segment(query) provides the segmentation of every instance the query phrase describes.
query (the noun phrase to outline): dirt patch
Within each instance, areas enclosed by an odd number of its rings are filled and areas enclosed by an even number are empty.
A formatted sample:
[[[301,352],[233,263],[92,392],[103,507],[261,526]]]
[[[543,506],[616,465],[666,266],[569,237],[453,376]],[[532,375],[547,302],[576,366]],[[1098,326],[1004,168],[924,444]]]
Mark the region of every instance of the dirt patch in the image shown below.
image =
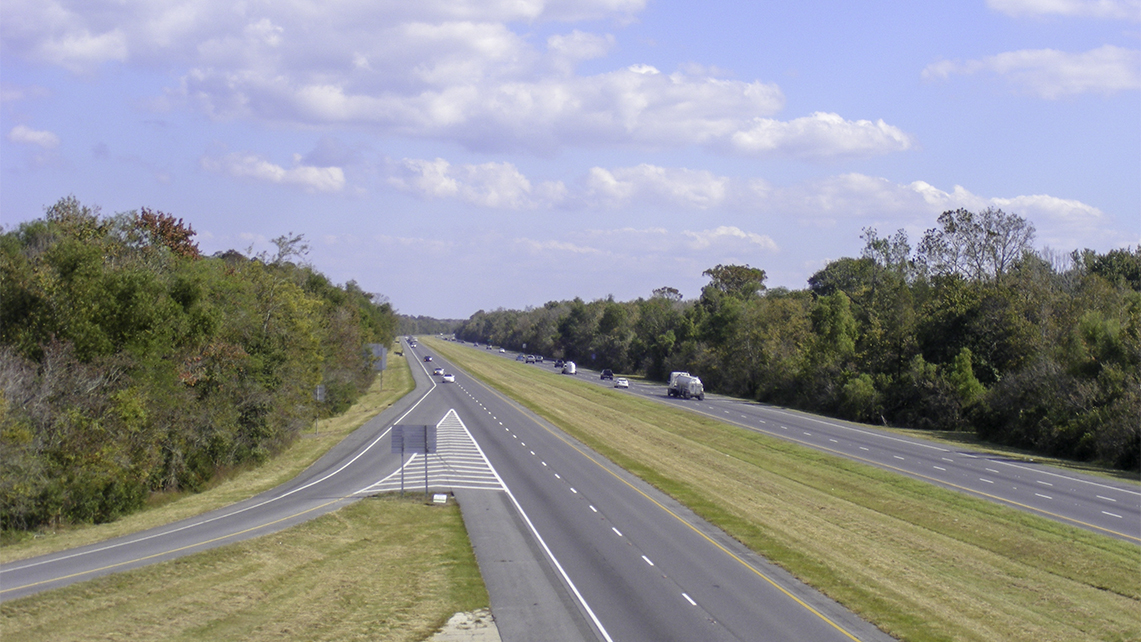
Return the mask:
[[[457,613],[450,619],[443,629],[432,636],[427,642],[502,642],[497,627],[489,609],[480,609],[472,612]]]

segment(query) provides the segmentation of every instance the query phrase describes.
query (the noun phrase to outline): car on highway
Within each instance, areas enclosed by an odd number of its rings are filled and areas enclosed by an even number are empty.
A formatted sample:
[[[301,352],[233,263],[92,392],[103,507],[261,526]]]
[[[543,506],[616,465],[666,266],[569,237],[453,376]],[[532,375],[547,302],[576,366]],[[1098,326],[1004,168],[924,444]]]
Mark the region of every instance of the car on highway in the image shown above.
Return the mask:
[[[576,364],[572,361],[566,361],[563,366],[562,370],[562,374],[575,375],[576,373]]]
[[[628,379],[621,377],[614,380],[614,388],[629,388],[629,383]]]
[[[442,382],[455,382],[455,375],[451,373],[445,373],[442,378]]]
[[[559,359],[554,362],[553,366],[555,369],[559,369],[563,368],[565,362],[561,359]]]
[[[432,361],[432,357],[429,355],[430,356],[426,356],[423,358],[424,362],[430,362]]]
[[[535,363],[537,358],[533,355],[526,355],[525,360],[526,363],[531,364]]]
[[[437,376],[442,375],[444,374],[444,370],[442,367],[438,367],[433,370],[433,375]]]
[[[614,374],[612,370],[608,368],[602,370],[600,376],[600,380],[614,380]]]

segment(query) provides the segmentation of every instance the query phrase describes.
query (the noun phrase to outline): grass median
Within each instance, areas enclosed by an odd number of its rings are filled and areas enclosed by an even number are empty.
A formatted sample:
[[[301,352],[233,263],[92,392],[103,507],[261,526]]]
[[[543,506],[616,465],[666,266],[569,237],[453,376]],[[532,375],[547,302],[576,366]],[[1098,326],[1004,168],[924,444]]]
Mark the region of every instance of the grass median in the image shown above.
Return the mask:
[[[101,640],[195,641],[348,640],[425,641],[455,613],[488,607],[488,599],[457,505],[437,506],[418,500],[386,496],[363,499],[335,512],[287,530],[171,561],[96,579],[0,605],[0,629],[5,640],[36,640],[42,642]]]
[[[941,640],[1141,640],[1141,548],[1130,544],[665,406],[453,344],[429,340],[433,349],[646,481],[669,494],[734,537],[896,637],[916,641]]]

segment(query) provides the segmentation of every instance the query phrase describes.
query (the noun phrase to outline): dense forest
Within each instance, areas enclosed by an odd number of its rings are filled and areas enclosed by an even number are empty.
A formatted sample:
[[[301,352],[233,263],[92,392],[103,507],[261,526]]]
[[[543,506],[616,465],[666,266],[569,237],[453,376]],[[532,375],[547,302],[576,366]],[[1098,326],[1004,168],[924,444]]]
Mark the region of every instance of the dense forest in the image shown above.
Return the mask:
[[[274,256],[232,251],[207,257],[200,254],[192,228],[170,215],[145,209],[106,217],[69,196],[47,209],[44,217],[0,234],[0,527],[23,530],[49,524],[107,521],[138,508],[154,490],[196,490],[225,468],[261,462],[285,446],[318,417],[344,411],[376,377],[367,343],[391,344],[398,324],[392,307],[351,282],[339,287],[300,261],[308,249],[299,235],[278,237]],[[322,401],[314,392],[323,385]]]
[[[430,317],[420,316],[398,315],[398,334],[403,335],[427,335],[452,334],[462,324],[462,320],[437,319]]]
[[[903,230],[886,239],[866,228],[861,256],[837,259],[811,277],[805,290],[767,289],[765,271],[748,265],[718,265],[702,273],[711,279],[696,299],[686,300],[676,288],[660,287],[647,299],[549,302],[539,309],[478,311],[457,330],[457,337],[576,361],[589,366],[661,379],[675,369],[700,375],[709,390],[864,422],[935,430],[974,431],[984,440],[1135,471],[1141,463],[1141,248],[1097,253],[1089,250],[1060,254],[1033,251],[1034,225],[1018,216],[989,208],[981,212],[947,211],[923,236],[914,252]]]

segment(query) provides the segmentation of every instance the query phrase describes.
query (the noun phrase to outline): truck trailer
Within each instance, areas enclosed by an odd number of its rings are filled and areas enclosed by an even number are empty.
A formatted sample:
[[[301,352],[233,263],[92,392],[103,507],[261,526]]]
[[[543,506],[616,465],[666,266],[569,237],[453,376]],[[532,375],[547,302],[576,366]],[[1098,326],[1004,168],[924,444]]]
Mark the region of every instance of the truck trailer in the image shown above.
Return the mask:
[[[702,382],[698,377],[690,375],[688,372],[677,371],[671,372],[667,390],[667,396],[672,397],[679,397],[684,399],[695,398],[702,401],[704,398],[704,390]]]

